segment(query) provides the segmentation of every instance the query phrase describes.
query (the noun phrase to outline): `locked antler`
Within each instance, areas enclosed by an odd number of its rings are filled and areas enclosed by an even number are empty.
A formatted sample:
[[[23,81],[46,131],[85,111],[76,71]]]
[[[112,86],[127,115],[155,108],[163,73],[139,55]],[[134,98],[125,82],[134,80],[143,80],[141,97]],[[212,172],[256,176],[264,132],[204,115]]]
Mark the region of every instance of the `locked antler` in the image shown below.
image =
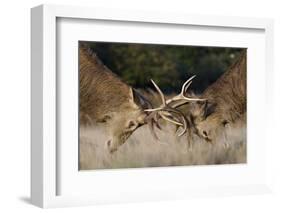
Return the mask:
[[[185,96],[185,94],[187,91],[192,82],[192,79],[196,76],[194,75],[185,82],[182,87],[180,94],[177,95],[167,100],[166,99],[163,93],[156,83],[151,79],[152,84],[153,84],[160,96],[161,100],[161,104],[160,106],[156,108],[146,109],[145,111],[150,113],[147,119],[150,129],[153,135],[157,140],[158,138],[154,130],[154,125],[156,125],[160,130],[159,119],[161,118],[180,127],[182,127],[183,131],[177,135],[181,136],[186,133],[187,129],[187,120],[183,113],[179,110],[177,108],[192,101],[204,101],[204,99],[192,98]]]

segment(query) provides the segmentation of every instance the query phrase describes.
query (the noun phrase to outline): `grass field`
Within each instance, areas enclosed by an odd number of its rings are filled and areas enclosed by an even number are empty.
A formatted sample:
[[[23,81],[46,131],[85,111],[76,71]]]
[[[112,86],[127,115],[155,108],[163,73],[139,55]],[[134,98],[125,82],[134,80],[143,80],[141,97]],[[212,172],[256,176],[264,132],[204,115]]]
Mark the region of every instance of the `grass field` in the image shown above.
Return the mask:
[[[192,150],[188,150],[187,144],[187,140],[185,136],[177,137],[174,133],[173,127],[167,125],[162,132],[158,131],[157,133],[160,139],[160,142],[155,140],[150,133],[147,126],[143,126],[136,130],[130,137],[125,144],[120,147],[117,152],[110,155],[104,145],[107,138],[101,129],[91,127],[86,128],[81,126],[80,130],[80,170],[102,169],[125,168],[157,167],[164,166],[206,165],[219,164],[227,164],[246,163],[246,128],[244,127],[229,129],[227,133],[229,146],[226,148],[223,143],[223,140],[219,138],[214,145],[208,144],[197,137],[193,142],[193,146]]]

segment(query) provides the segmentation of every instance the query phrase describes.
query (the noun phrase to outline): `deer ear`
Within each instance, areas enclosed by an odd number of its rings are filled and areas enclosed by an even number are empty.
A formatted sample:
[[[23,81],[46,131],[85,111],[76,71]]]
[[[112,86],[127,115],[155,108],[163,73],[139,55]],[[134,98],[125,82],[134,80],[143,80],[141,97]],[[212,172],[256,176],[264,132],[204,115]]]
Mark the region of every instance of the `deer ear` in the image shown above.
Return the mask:
[[[132,88],[130,88],[130,92],[131,100],[137,105],[144,109],[151,108],[152,108],[152,106],[150,102],[142,95],[136,90]]]
[[[216,108],[217,105],[214,103],[207,101],[204,103],[203,109],[204,115],[205,120],[208,116],[209,116],[215,112]]]

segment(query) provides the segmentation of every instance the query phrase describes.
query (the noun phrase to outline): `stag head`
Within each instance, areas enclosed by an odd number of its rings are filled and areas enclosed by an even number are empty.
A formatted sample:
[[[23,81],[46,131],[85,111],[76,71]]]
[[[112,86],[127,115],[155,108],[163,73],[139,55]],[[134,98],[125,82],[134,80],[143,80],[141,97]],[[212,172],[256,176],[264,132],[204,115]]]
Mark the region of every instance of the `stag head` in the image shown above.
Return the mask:
[[[147,113],[143,109],[144,107],[147,108],[151,105],[138,93],[134,89],[130,88],[130,92],[129,101],[125,102],[122,107],[119,107],[120,110],[107,115],[106,121],[109,132],[109,134],[111,137],[106,143],[108,149],[110,153],[115,152],[123,144],[124,144],[129,137],[134,131],[145,123],[145,118],[147,117]]]
[[[229,117],[216,103],[211,100],[207,100],[209,101],[201,102],[195,102],[188,106],[188,111],[187,116],[192,122],[192,126],[194,127],[196,135],[203,139],[207,142],[212,143],[215,141],[218,136],[220,136],[223,131],[227,127],[228,127],[230,122],[225,118]]]

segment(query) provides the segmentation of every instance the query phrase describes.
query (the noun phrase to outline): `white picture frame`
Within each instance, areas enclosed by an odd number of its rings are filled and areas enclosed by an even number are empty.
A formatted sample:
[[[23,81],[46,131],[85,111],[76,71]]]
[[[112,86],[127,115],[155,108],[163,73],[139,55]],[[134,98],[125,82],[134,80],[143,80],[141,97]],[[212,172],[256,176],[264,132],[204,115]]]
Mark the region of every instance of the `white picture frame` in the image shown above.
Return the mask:
[[[270,92],[272,87],[273,69],[273,21],[269,19],[246,18],[236,17],[223,17],[152,12],[148,11],[132,11],[66,6],[42,5],[31,9],[31,36],[32,76],[31,131],[31,203],[44,208],[51,207],[85,205],[122,202],[152,200],[179,199],[191,197],[205,196],[262,193],[271,191],[271,167],[269,158],[272,124],[270,115],[272,106],[272,96]],[[197,26],[201,27],[226,29],[231,32],[233,30],[256,30],[263,33],[262,41],[264,46],[262,55],[265,68],[261,68],[259,81],[265,83],[259,90],[264,96],[268,115],[260,118],[266,126],[266,131],[258,131],[264,142],[260,149],[256,151],[264,161],[263,165],[255,173],[250,174],[252,170],[249,170],[248,180],[243,183],[243,179],[232,184],[216,185],[201,184],[195,181],[192,188],[190,186],[170,184],[169,188],[165,185],[166,181],[182,183],[176,177],[185,173],[187,169],[183,167],[178,170],[172,169],[174,174],[164,181],[160,181],[156,188],[152,187],[152,191],[140,184],[144,191],[139,189],[130,182],[129,177],[152,175],[156,179],[163,171],[172,170],[168,167],[164,170],[152,169],[148,171],[124,170],[117,174],[123,180],[127,173],[132,173],[126,180],[130,189],[122,191],[121,197],[117,188],[111,192],[109,188],[92,196],[82,192],[78,194],[58,194],[58,185],[62,184],[58,174],[62,168],[58,164],[59,154],[57,148],[57,90],[59,82],[57,78],[57,50],[58,22],[61,18],[66,19],[111,21],[120,23],[124,22],[153,24],[157,26],[164,26],[171,31],[174,26]],[[202,167],[203,173],[193,170],[198,175],[212,173],[212,169]],[[256,178],[251,185],[249,178],[257,174],[263,174],[261,178]],[[98,183],[106,189],[106,181]],[[98,173],[93,173],[84,180],[91,178]],[[258,84],[253,84],[252,89],[258,88]],[[258,112],[266,109],[263,104]],[[159,170],[153,174],[152,170]],[[254,82],[251,78],[247,81]],[[111,175],[107,170],[108,175]]]

